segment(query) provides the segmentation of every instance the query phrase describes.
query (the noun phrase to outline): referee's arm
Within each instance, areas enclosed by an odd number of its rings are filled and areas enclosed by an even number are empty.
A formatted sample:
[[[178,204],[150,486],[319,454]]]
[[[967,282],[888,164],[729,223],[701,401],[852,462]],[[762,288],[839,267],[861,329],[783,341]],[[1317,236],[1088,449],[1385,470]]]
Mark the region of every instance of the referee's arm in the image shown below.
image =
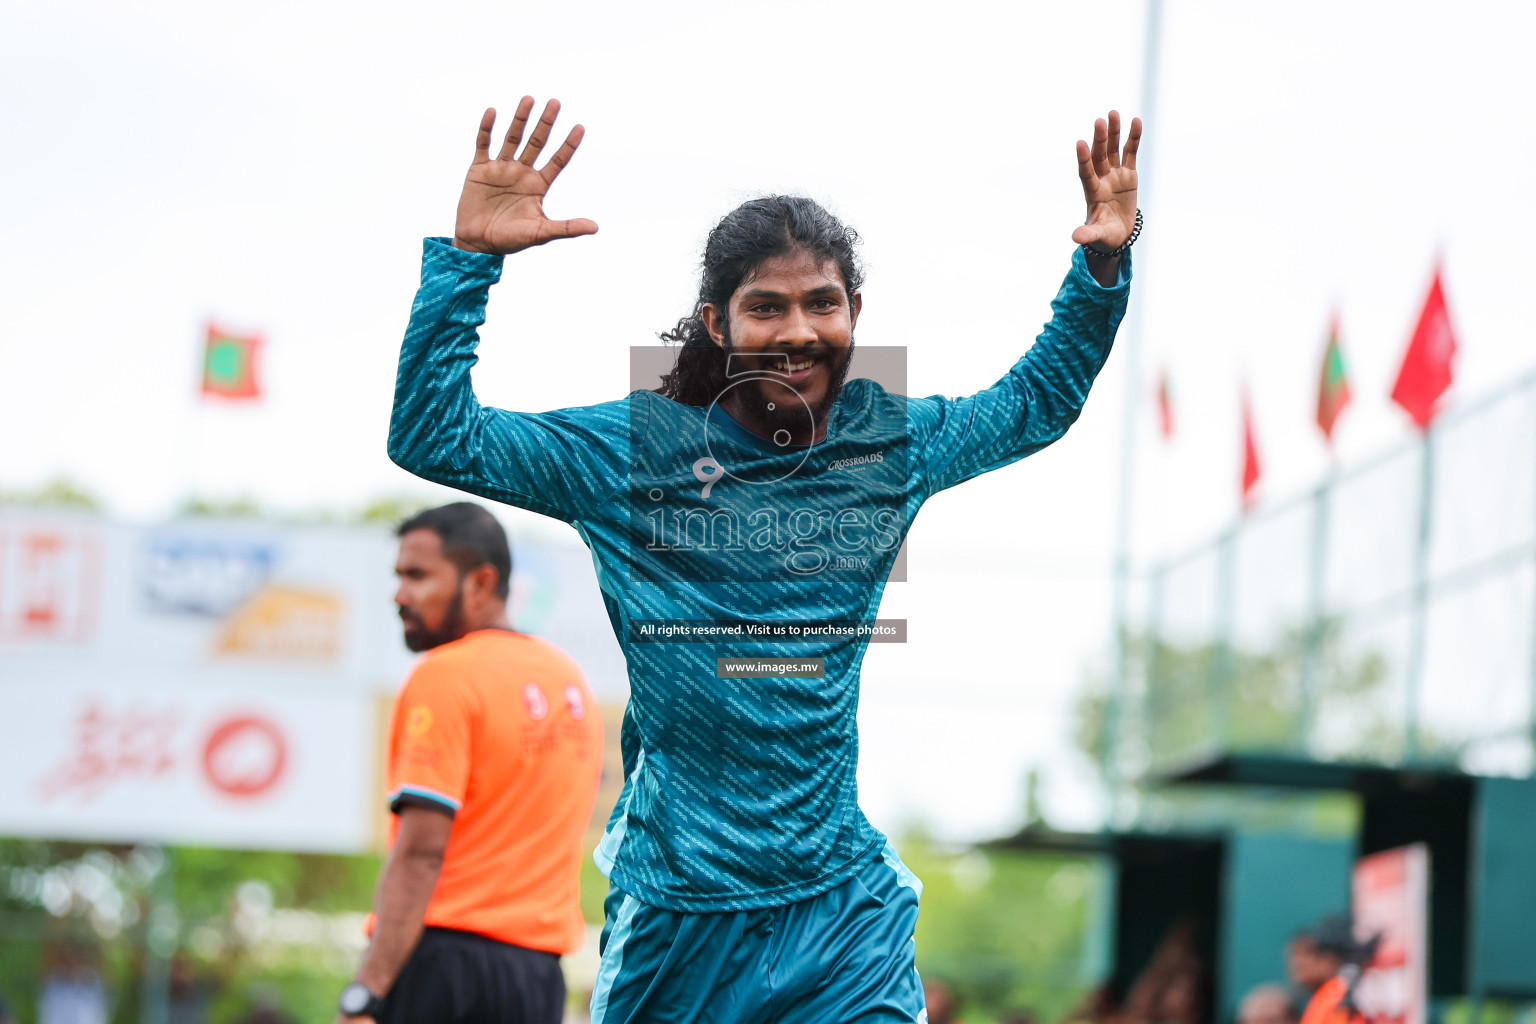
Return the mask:
[[[424,915],[437,882],[454,819],[449,813],[414,804],[398,807],[398,835],[381,873],[375,900],[376,922],[369,948],[354,979],[381,997],[387,994],[422,935]],[[366,1018],[338,1016],[338,1023],[355,1024]]]

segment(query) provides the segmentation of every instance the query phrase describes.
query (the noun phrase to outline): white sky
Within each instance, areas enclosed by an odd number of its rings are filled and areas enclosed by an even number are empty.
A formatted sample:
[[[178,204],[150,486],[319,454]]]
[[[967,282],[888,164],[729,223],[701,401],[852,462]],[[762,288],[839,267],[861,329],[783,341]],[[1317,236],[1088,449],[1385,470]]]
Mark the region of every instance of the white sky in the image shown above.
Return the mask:
[[[480,109],[555,94],[589,135],[547,205],[553,216],[592,216],[602,233],[513,257],[493,297],[476,385],[486,403],[535,410],[607,400],[626,391],[627,352],[687,311],[703,234],[736,201],[766,190],[802,191],[825,201],[863,232],[870,271],[860,341],[909,347],[913,393],[967,394],[999,378],[1046,318],[1082,212],[1071,147],[1110,106],[1138,113],[1143,3],[1049,5],[836,3],[531,5],[87,3],[9,4],[0,38],[0,282],[0,488],[24,487],[63,473],[87,484],[131,517],[162,516],[190,492],[253,495],[275,508],[354,507],[373,494],[420,489],[384,456],[395,359],[416,281],[421,236],[448,233]],[[1439,250],[1462,347],[1452,402],[1532,366],[1526,203],[1534,164],[1527,65],[1536,9],[1515,4],[1239,4],[1169,0],[1159,101],[1143,152],[1151,162],[1134,301],[1145,303],[1144,389],[1168,366],[1180,429],[1166,446],[1143,405],[1137,547],[1141,559],[1206,536],[1234,515],[1239,465],[1238,380],[1251,382],[1270,497],[1299,491],[1327,465],[1311,412],[1329,307],[1339,304],[1355,401],[1341,425],[1339,452],[1346,465],[1405,434],[1386,393]],[[1075,687],[1105,647],[1122,370],[1113,359],[1073,434],[1046,454],[936,499],[912,532],[910,583],[893,585],[882,614],[911,620],[911,644],[874,649],[865,664],[863,798],[877,825],[923,816],[952,836],[977,836],[1016,824],[1027,766],[1045,771],[1047,810],[1062,825],[1090,824],[1095,811],[1068,738]],[[200,327],[208,317],[266,333],[266,402],[256,410],[197,407]],[[575,538],[560,525],[516,516],[518,529]]]

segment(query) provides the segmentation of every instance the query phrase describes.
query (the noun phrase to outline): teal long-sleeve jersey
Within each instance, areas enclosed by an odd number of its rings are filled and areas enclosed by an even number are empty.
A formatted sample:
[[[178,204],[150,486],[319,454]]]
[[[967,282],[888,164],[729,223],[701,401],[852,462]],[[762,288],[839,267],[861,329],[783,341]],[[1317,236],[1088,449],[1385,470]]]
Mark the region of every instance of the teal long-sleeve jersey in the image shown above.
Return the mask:
[[[809,446],[780,445],[745,430],[718,406],[687,406],[642,389],[611,403],[532,414],[482,407],[469,380],[490,286],[499,280],[503,258],[457,250],[445,239],[426,239],[420,286],[401,353],[389,440],[390,458],[418,476],[571,523],[589,547],[613,629],[626,657],[631,693],[622,728],[625,782],[596,858],[616,887],[647,904],[682,912],[744,910],[796,902],[831,889],[851,877],[885,845],[857,805],[857,708],[860,667],[868,637],[855,627],[874,618],[907,526],[928,496],[1037,451],[1060,437],[1077,417],[1125,312],[1131,274],[1128,256],[1113,288],[1096,283],[1080,249],[1053,304],[1053,316],[1031,348],[994,386],[965,398],[908,398],[866,379],[849,379],[829,413],[824,440]],[[737,635],[673,638],[657,627],[680,621],[840,623],[808,640]],[[717,658],[823,658],[821,677],[718,678]]]

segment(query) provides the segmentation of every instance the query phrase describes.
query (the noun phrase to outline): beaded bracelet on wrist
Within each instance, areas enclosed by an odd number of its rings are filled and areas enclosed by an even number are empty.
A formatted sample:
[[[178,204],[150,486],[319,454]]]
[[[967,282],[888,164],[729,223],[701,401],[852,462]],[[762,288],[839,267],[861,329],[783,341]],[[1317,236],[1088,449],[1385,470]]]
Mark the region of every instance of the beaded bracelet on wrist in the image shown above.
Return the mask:
[[[1143,223],[1142,213],[1138,207],[1134,226],[1127,240],[1116,249],[1109,251],[1104,251],[1093,247],[1088,243],[1083,243],[1082,247],[1087,254],[1103,258],[1111,258],[1120,256],[1129,250],[1136,241],[1142,229]]]

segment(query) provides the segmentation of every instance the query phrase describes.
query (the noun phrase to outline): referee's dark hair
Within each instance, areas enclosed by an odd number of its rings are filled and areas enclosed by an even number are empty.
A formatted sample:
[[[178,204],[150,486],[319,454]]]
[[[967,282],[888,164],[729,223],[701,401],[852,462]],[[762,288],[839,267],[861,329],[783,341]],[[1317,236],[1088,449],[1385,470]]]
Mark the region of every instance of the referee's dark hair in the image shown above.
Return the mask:
[[[443,506],[424,510],[402,522],[396,530],[397,538],[418,529],[428,529],[437,534],[441,540],[444,556],[454,563],[462,576],[482,565],[489,564],[498,571],[496,595],[504,600],[508,597],[512,563],[509,542],[503,527],[486,509],[472,502],[456,502]]]

